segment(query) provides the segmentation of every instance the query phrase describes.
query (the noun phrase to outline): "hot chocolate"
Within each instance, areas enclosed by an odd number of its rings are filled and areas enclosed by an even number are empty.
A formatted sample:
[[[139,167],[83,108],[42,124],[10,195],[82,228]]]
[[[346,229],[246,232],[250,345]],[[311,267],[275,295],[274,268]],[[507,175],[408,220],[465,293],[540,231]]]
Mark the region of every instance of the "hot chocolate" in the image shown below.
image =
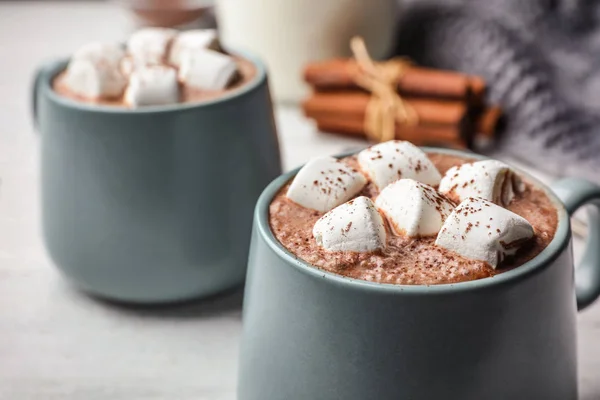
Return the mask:
[[[383,283],[418,285],[453,283],[490,277],[519,266],[538,255],[552,241],[557,225],[557,212],[545,192],[522,178],[503,163],[491,160],[480,162],[448,154],[432,153],[425,154],[405,141],[385,143],[338,161],[327,158],[315,160],[303,168],[294,180],[277,193],[270,206],[270,225],[277,239],[292,253],[315,267],[353,278]]]
[[[144,28],[132,34],[124,47],[117,44],[96,42],[87,44],[74,53],[66,69],[53,80],[53,89],[61,95],[81,102],[131,108],[155,105],[196,102],[219,97],[244,85],[256,76],[256,68],[249,60],[228,54],[221,49],[215,30],[197,30],[184,32],[163,28]]]

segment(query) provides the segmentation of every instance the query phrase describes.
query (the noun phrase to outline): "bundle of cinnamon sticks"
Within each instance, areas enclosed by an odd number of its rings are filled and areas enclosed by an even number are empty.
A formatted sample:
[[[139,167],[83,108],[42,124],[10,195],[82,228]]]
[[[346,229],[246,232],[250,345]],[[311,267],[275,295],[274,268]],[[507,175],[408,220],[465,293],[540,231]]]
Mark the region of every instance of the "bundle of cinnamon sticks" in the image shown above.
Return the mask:
[[[499,107],[485,105],[486,84],[482,78],[451,71],[437,70],[411,65],[392,83],[403,101],[417,116],[416,123],[410,124],[399,121],[395,124],[395,138],[410,141],[418,145],[439,145],[458,148],[471,147],[476,137],[493,137],[498,129],[502,113]],[[356,82],[355,76],[360,72],[358,63],[353,59],[337,59],[311,63],[304,68],[304,79],[313,89],[313,93],[302,104],[305,115],[315,120],[320,131],[361,136],[367,136],[365,129],[365,116],[373,94],[361,88]]]

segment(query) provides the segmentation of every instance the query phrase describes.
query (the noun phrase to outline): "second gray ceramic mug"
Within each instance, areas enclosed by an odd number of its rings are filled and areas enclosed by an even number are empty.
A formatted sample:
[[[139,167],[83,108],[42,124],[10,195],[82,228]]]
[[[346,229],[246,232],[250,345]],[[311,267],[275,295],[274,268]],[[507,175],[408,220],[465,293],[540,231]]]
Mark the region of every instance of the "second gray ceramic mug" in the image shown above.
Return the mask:
[[[66,65],[66,60],[48,64],[39,71],[35,81],[33,107],[38,129],[41,133],[43,234],[50,256],[67,277],[88,292],[114,300],[143,303],[179,301],[209,295],[242,283],[245,275],[253,206],[263,188],[280,173],[279,151],[265,69],[260,61],[246,55],[257,67],[257,76],[244,86],[217,99],[195,104],[182,104],[131,110],[78,103],[57,95],[51,88],[51,81]]]
[[[386,400],[577,400],[576,310],[590,304],[600,294],[600,250],[597,245],[600,238],[600,188],[586,181],[568,180],[560,182],[547,192],[558,210],[559,224],[553,242],[534,259],[515,269],[490,278],[447,285],[419,286],[381,284],[352,279],[317,269],[293,256],[274,237],[268,224],[268,207],[273,197],[297,171],[293,171],[272,182],[263,193],[256,207],[244,306],[244,327],[241,349],[238,400],[365,400],[369,399]],[[589,244],[574,279],[569,214],[588,201],[595,206],[590,215]],[[426,149],[471,157],[475,155],[439,149]],[[543,184],[528,176],[530,180],[545,188]]]

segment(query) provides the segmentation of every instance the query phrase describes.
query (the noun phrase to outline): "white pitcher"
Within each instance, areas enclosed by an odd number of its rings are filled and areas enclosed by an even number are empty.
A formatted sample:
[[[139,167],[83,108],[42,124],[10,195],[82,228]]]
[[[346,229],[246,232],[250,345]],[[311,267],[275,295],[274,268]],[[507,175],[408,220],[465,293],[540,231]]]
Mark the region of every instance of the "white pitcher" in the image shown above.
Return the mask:
[[[216,5],[217,18],[222,42],[228,47],[247,49],[261,56],[269,67],[271,89],[276,100],[284,102],[298,102],[308,93],[308,88],[302,81],[302,70],[307,62],[337,57],[345,57],[350,55],[349,42],[352,36],[359,35],[363,37],[373,58],[380,58],[386,56],[393,42],[398,8],[398,0],[217,0]]]

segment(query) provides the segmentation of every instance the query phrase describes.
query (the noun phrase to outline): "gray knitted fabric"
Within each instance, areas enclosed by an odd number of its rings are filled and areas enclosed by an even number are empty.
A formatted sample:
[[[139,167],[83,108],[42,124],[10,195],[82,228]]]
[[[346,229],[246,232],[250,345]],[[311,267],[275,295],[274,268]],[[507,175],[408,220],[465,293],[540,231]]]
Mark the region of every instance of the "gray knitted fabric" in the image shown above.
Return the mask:
[[[406,3],[400,19],[396,54],[407,55],[422,65],[459,70],[483,76],[489,84],[488,100],[503,106],[507,117],[507,128],[499,141],[500,150],[555,174],[584,177],[600,183],[600,1],[584,0],[559,1],[555,0],[472,0],[438,1],[414,0]]]

